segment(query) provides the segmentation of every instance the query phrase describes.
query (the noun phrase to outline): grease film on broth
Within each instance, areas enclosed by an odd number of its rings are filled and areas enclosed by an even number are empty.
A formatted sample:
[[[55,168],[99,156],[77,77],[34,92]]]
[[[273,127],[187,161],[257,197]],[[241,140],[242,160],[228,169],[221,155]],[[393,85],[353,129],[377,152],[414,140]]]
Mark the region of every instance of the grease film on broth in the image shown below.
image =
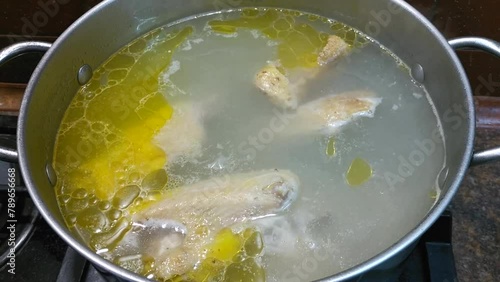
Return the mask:
[[[254,281],[315,280],[346,270],[378,254],[410,231],[432,207],[439,195],[436,179],[446,160],[444,142],[432,143],[432,153],[421,143],[442,130],[432,102],[424,87],[413,80],[406,65],[387,49],[362,33],[337,21],[297,11],[276,9],[244,9],[217,14],[204,15],[154,30],[128,44],[97,68],[92,79],[78,91],[67,111],[59,129],[54,159],[58,181],[56,188],[59,206],[68,226],[101,256],[123,267],[152,279],[169,281]],[[303,268],[305,260],[314,260],[314,272]],[[409,157],[416,150],[423,152],[418,160]]]

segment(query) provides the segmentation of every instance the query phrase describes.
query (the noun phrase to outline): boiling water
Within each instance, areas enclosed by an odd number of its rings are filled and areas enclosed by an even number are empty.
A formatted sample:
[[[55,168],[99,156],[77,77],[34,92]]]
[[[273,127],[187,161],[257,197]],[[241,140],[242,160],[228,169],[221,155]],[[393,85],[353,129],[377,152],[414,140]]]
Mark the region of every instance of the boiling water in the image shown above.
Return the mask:
[[[243,28],[233,28],[228,19],[240,19],[240,11],[218,15],[209,15],[166,27],[128,46],[112,59],[97,71],[92,82],[80,90],[68,111],[61,127],[55,157],[55,166],[60,180],[57,187],[59,202],[67,223],[99,252],[104,253],[112,247],[102,243],[93,245],[94,233],[104,233],[113,228],[131,212],[126,208],[135,206],[166,189],[226,174],[276,168],[289,170],[297,174],[301,183],[300,194],[290,208],[280,215],[251,222],[262,234],[264,245],[262,263],[269,281],[308,281],[325,277],[357,265],[389,247],[418,224],[439,197],[436,181],[445,161],[444,146],[439,122],[429,96],[423,87],[412,80],[407,67],[386,49],[361,34],[337,22],[295,12],[277,12],[279,16],[298,26],[305,24],[315,30],[301,33],[306,36],[317,36],[318,40],[305,49],[304,53],[320,51],[315,46],[324,46],[327,34],[338,34],[354,47],[350,55],[322,68],[320,74],[307,83],[301,104],[329,95],[356,90],[370,90],[383,100],[372,118],[361,118],[345,126],[334,136],[325,136],[320,133],[288,134],[294,123],[293,115],[274,106],[253,85],[253,77],[267,62],[281,59],[281,63],[290,70],[311,68],[311,62],[290,57],[280,44],[280,34],[273,34],[261,19],[261,28],[240,24]],[[194,105],[205,131],[201,154],[177,159],[165,167],[166,175],[156,169],[166,164],[169,156],[164,156],[152,142],[154,137],[176,112],[177,105]],[[360,164],[370,171],[357,187],[349,185],[350,174],[363,169]],[[128,90],[148,80],[146,91],[127,100]],[[143,183],[153,173],[156,178],[157,189],[146,188]],[[148,109],[147,114],[134,116],[141,107]],[[91,140],[78,147],[79,139]],[[260,12],[247,10],[254,18]],[[149,78],[135,81],[141,75]],[[113,260],[113,255],[102,254]]]

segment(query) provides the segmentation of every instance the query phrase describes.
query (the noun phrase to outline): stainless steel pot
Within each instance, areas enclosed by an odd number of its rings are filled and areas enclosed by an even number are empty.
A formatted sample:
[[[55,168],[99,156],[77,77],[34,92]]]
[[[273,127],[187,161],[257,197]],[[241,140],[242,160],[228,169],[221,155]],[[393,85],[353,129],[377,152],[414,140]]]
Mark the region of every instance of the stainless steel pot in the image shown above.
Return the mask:
[[[14,45],[0,52],[0,65],[9,59],[25,52],[36,51],[48,51],[34,72],[26,91],[19,117],[17,149],[1,147],[0,156],[5,159],[19,160],[25,181],[32,198],[45,219],[64,240],[101,270],[113,275],[121,280],[147,281],[142,277],[124,270],[95,254],[78,238],[71,233],[65,225],[57,204],[53,185],[57,180],[51,165],[56,134],[64,113],[81,83],[85,81],[86,70],[80,68],[86,64],[95,68],[126,43],[152,29],[192,15],[248,6],[289,8],[314,13],[339,20],[368,34],[390,49],[411,67],[414,78],[424,83],[434,102],[442,120],[446,120],[447,114],[454,106],[463,109],[464,119],[453,126],[444,124],[448,162],[445,174],[442,179],[443,192],[438,202],[413,230],[391,247],[369,260],[348,270],[325,279],[324,281],[337,281],[357,276],[388,261],[413,243],[432,224],[448,205],[456,192],[469,166],[500,159],[500,148],[473,154],[474,126],[475,116],[471,89],[463,69],[453,49],[470,48],[479,49],[500,57],[500,46],[497,42],[480,38],[462,38],[447,42],[441,35],[424,17],[403,1],[377,0],[313,0],[309,1],[291,0],[286,1],[270,0],[131,0],[127,1],[109,0],[98,5],[73,24],[53,45],[37,42],[27,42]]]

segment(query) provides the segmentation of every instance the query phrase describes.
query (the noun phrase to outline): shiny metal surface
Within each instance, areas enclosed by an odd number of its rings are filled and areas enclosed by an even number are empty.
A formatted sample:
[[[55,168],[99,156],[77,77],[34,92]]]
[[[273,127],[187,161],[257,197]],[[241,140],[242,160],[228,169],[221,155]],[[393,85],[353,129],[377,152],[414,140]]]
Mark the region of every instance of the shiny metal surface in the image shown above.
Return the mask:
[[[84,85],[92,79],[93,73],[92,67],[87,64],[84,64],[79,70],[77,76],[78,83],[83,86]]]
[[[25,53],[32,52],[45,52],[51,47],[50,43],[41,42],[33,41],[25,42],[14,44],[0,51],[0,66],[9,60]]]
[[[425,79],[425,73],[423,68],[419,63],[415,64],[411,67],[411,74],[412,76],[417,82],[424,83]]]
[[[471,163],[472,167],[473,166],[484,164],[491,162],[500,160],[500,148],[497,148],[493,149],[479,152],[474,154]]]
[[[489,53],[500,59],[500,43],[496,41],[484,38],[472,37],[466,37],[454,39],[449,41],[450,46],[456,50],[469,49],[480,50]],[[475,153],[474,152],[471,162],[472,166],[484,164],[489,162],[496,161],[500,160],[500,147],[496,148]]]
[[[500,43],[494,40],[489,39],[485,38],[475,37],[465,37],[461,38],[454,39],[449,41],[450,46],[456,50],[466,49],[481,50],[489,53],[495,56],[500,58]]]
[[[34,52],[46,52],[51,46],[51,44],[42,42],[30,41],[31,42],[26,42],[14,44],[0,51],[0,67],[8,61],[16,57],[25,53]],[[0,136],[0,159],[5,161],[12,162],[18,162],[18,155],[15,140],[13,143],[10,137]]]
[[[46,171],[47,177],[50,183],[54,186],[57,184],[57,175],[51,163],[47,163],[46,167]]]
[[[14,136],[4,135],[0,135],[0,160],[10,162],[18,162],[18,155],[16,142],[15,138],[12,137]]]
[[[83,62],[95,68],[121,47],[133,39],[154,28],[193,15],[246,6],[279,7],[301,10],[336,19],[357,28],[374,38],[397,55],[409,66],[420,64],[427,74],[424,84],[430,93],[442,120],[452,108],[460,108],[465,115],[458,126],[443,124],[448,156],[447,177],[443,181],[444,185],[440,199],[419,225],[391,247],[373,258],[344,272],[326,278],[320,281],[338,281],[355,277],[394,258],[413,244],[430,225],[435,221],[448,205],[462,180],[471,160],[474,135],[474,114],[471,90],[463,69],[455,53],[441,35],[424,17],[402,0],[355,0],[351,1],[337,0],[326,1],[316,0],[310,1],[290,0],[286,1],[266,0],[213,1],[209,0],[186,1],[176,0],[127,1],[109,0],[98,5],[77,21],[57,40],[36,69],[28,86],[21,110],[18,131],[18,143],[20,163],[27,187],[36,205],[49,224],[69,245],[87,258],[98,268],[123,280],[136,281],[148,281],[143,277],[125,270],[98,256],[68,230],[60,214],[52,185],[47,176],[46,165],[51,163],[55,137],[64,113],[74,94],[80,85],[75,76]]]

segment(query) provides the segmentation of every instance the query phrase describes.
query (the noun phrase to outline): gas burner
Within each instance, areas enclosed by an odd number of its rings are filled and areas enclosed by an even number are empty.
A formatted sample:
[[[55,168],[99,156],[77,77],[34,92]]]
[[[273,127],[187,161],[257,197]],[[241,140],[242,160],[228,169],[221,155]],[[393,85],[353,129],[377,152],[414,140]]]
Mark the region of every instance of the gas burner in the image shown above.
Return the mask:
[[[0,119],[0,134],[3,135],[8,135],[4,137],[6,138],[10,138],[15,137],[14,135],[16,132],[18,117],[16,116],[10,116],[2,115]]]
[[[11,248],[15,248],[15,253],[20,252],[33,233],[35,224],[39,217],[39,213],[27,192],[21,180],[20,170],[18,166],[10,163],[0,162],[0,174],[6,177],[0,177],[0,265],[0,269],[5,268],[10,260],[9,253],[12,256]],[[8,215],[12,214],[9,210],[8,203],[9,199],[8,192],[9,188],[7,178],[9,169],[14,169],[16,173],[16,184],[14,201],[15,205],[14,212],[14,218],[9,218]],[[14,229],[14,234],[10,231]],[[13,226],[13,229],[7,227]]]

